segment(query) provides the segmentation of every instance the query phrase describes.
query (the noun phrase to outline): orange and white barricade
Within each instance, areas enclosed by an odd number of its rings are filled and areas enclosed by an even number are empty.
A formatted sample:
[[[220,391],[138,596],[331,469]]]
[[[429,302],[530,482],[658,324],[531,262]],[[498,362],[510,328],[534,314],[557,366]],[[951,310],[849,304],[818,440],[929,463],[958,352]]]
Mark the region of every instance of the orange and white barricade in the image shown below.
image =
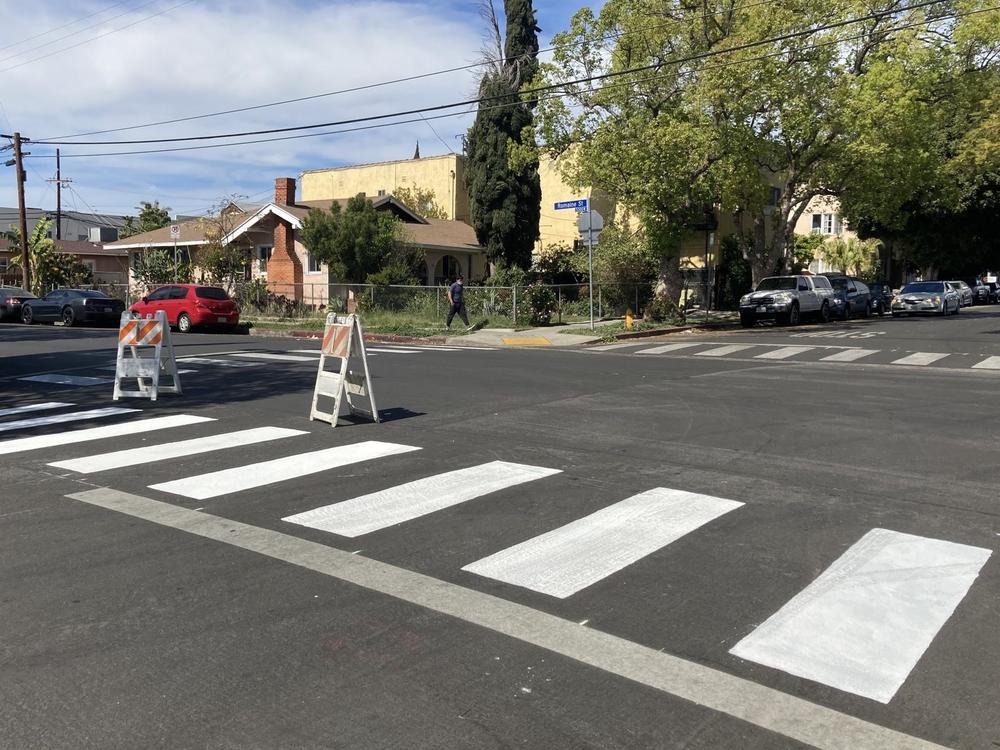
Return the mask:
[[[169,326],[164,311],[157,311],[155,317],[138,317],[126,311],[122,313],[119,332],[113,401],[124,397],[143,397],[156,401],[159,392],[182,394],[182,390],[171,340]],[[169,384],[161,384],[161,375],[172,379]],[[132,381],[137,382],[137,388],[132,388]]]
[[[336,427],[344,395],[351,415],[360,415],[379,423],[379,417],[372,388],[361,323],[356,315],[338,316],[332,313],[327,316],[317,376],[309,420],[322,420]],[[324,412],[318,407],[321,398],[333,400],[332,412]],[[338,373],[326,370],[328,360],[339,360],[340,365]],[[360,369],[351,369],[352,361]]]

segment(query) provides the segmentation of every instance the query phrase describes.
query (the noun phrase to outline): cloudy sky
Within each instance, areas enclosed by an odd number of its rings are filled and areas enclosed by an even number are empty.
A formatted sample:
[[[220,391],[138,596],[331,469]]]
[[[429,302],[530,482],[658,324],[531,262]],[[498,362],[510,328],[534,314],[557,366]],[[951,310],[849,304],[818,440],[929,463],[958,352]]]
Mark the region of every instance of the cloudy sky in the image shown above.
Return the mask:
[[[0,2],[0,132],[40,140],[158,122],[326,93],[475,63],[485,30],[474,0],[283,0],[221,0],[37,0],[31,3]],[[266,201],[276,176],[297,176],[302,170],[409,157],[418,139],[422,156],[461,151],[460,135],[471,125],[471,114],[435,119],[352,132],[191,151],[88,157],[84,154],[160,149],[197,144],[62,146],[62,176],[73,181],[63,192],[64,209],[133,215],[140,200],[158,200],[174,213],[198,214],[234,194]],[[459,101],[475,96],[475,69],[280,106],[67,140],[132,140],[251,131],[339,121]],[[44,180],[55,175],[55,146],[28,145],[27,205],[55,211],[55,188]],[[564,29],[581,0],[535,0],[543,48],[554,33]],[[0,206],[17,206],[13,169],[0,166]]]

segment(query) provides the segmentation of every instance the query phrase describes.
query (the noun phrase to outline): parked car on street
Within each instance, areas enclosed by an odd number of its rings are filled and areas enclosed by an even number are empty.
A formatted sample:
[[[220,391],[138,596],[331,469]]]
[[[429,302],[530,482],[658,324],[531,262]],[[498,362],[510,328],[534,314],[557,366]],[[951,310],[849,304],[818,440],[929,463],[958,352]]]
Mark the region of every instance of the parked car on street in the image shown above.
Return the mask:
[[[831,309],[832,316],[847,320],[855,316],[869,317],[871,313],[871,295],[868,287],[858,279],[841,274],[824,274],[829,280],[834,292],[833,305]]]
[[[964,282],[968,285],[972,293],[973,299],[973,304],[987,304],[990,300],[990,289],[984,282],[977,278],[973,278]]]
[[[892,316],[909,315],[923,313],[930,313],[944,315],[950,312],[958,314],[961,308],[960,298],[957,291],[944,281],[924,281],[907,283],[895,297],[892,304]]]
[[[22,303],[26,300],[36,298],[36,296],[20,287],[0,286],[0,320],[8,318],[19,319]]]
[[[131,306],[130,311],[141,315],[154,314],[161,309],[165,312],[169,324],[186,333],[196,326],[221,326],[236,327],[239,322],[240,312],[235,303],[224,289],[220,287],[191,284],[174,284],[159,287]]]
[[[830,321],[833,290],[828,279],[823,276],[790,275],[770,277],[761,280],[754,291],[742,297],[740,301],[740,324],[745,327],[753,326],[758,320],[773,320],[782,325],[797,325],[804,316],[813,316],[824,322]]]
[[[71,289],[56,289],[41,298],[28,299],[22,302],[20,315],[22,323],[51,322],[62,321],[65,326],[71,326],[83,323],[117,324],[125,307],[124,301],[112,298],[103,292],[95,290]]]
[[[946,283],[959,294],[960,304],[963,307],[974,305],[975,297],[973,290],[966,282],[958,280],[951,280]]]
[[[878,281],[880,282],[871,282],[867,284],[870,293],[872,305],[872,312],[880,316],[890,313],[893,296],[893,292],[891,286],[886,282]]]
[[[987,303],[1000,303],[1000,283],[996,282],[985,282],[985,286],[989,289]]]

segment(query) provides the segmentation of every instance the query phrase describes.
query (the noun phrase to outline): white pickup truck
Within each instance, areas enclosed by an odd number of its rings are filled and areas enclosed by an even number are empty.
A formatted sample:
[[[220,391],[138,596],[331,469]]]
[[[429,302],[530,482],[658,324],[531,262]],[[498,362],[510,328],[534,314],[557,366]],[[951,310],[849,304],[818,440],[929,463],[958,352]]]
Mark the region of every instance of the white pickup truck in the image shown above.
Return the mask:
[[[760,320],[775,320],[778,324],[797,325],[804,316],[816,317],[823,323],[829,322],[834,292],[828,279],[823,276],[790,275],[770,277],[761,280],[754,291],[742,297],[740,301],[740,319],[742,327],[750,327]]]

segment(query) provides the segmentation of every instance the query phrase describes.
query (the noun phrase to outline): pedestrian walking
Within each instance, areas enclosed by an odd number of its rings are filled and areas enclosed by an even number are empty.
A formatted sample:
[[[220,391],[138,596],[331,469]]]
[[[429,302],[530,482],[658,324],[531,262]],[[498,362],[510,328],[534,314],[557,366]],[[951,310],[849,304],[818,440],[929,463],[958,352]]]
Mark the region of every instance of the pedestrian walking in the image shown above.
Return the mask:
[[[449,310],[446,322],[446,327],[450,329],[453,318],[457,314],[467,327],[470,328],[469,321],[464,301],[463,276],[458,274],[454,282],[450,287],[448,293]]]

